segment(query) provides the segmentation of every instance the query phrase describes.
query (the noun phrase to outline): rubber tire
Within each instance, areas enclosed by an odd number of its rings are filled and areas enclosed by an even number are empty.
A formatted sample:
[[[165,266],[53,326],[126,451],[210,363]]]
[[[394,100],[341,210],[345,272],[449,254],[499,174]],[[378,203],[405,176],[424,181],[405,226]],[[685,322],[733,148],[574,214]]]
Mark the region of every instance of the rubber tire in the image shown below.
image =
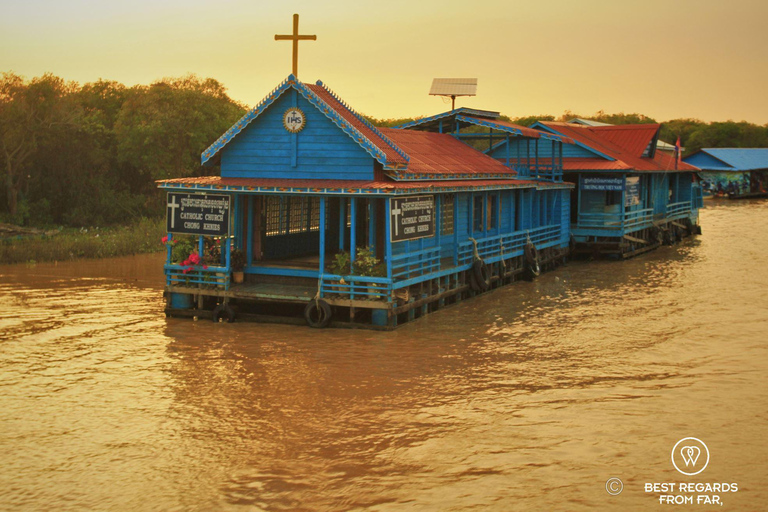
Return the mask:
[[[214,323],[218,323],[222,319],[229,323],[234,323],[236,314],[234,310],[226,304],[219,304],[213,309],[212,314],[212,319]]]
[[[525,245],[524,249],[525,269],[525,275],[528,280],[532,280],[541,275],[541,266],[538,249],[531,243]]]
[[[674,229],[673,227],[669,227],[664,233],[664,244],[670,246],[675,244],[676,237],[673,230]]]
[[[474,261],[472,269],[472,275],[475,279],[476,283],[480,289],[479,291],[487,291],[490,287],[490,272],[486,263],[482,259],[478,259]]]
[[[527,280],[531,281],[540,276],[541,272],[541,268],[540,263],[537,259],[532,263],[526,263],[525,271],[525,275]]]
[[[330,305],[325,301],[321,299],[316,300],[311,300],[304,309],[304,317],[308,325],[313,328],[324,328],[330,324],[332,313]]]
[[[475,277],[474,272],[469,272],[469,283],[470,289],[476,293],[480,293],[483,291],[482,290]]]

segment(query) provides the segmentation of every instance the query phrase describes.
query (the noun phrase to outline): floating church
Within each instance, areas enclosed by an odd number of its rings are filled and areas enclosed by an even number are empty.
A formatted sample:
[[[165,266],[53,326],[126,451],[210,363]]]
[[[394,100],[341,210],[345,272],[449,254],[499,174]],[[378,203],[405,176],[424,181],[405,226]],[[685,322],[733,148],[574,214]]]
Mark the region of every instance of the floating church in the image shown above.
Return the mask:
[[[167,193],[166,314],[231,321],[238,317],[246,320],[305,323],[312,327],[351,326],[391,329],[443,307],[520,279],[532,279],[564,262],[573,244],[608,241],[620,245],[656,236],[652,230],[694,229],[696,198],[690,168],[660,171],[666,161],[654,153],[658,124],[632,138],[631,150],[604,133],[606,144],[577,130],[546,123],[530,129],[501,120],[499,112],[460,108],[391,128],[375,127],[322,82],[306,83],[297,78],[297,42],[315,37],[298,35],[298,16],[294,17],[294,35],[275,37],[294,41],[294,72],[202,153],[202,166],[220,170],[213,176],[161,180],[157,185]],[[571,173],[575,185],[564,177],[564,169]]]
[[[298,317],[313,327],[348,324],[392,328],[439,308],[524,277],[531,279],[563,262],[568,252],[571,185],[562,180],[563,147],[572,144],[570,137],[530,129],[502,121],[498,112],[460,108],[394,129],[374,127],[322,82],[304,83],[297,78],[294,47],[294,72],[202,154],[203,166],[221,168],[218,176],[164,180],[158,183],[168,196],[167,313],[232,320],[236,314],[256,319],[287,320]],[[498,140],[515,141],[524,150],[499,160],[472,146],[487,139],[488,147]],[[188,244],[193,236],[192,255],[175,257],[174,243]],[[243,283],[232,281],[233,268],[244,273]]]

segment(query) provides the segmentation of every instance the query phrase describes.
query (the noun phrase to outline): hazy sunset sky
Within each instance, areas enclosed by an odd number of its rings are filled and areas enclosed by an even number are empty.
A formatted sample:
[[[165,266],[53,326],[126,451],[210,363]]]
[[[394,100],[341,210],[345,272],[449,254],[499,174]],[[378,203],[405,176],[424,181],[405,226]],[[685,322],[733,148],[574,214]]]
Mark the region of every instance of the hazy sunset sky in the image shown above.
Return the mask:
[[[457,105],[496,110],[513,117],[537,114],[560,115],[567,109],[587,116],[601,109],[607,112],[641,112],[660,121],[690,116],[708,121],[733,119],[768,124],[768,1],[650,0],[429,1],[425,0],[337,1],[271,1],[133,0],[129,3],[98,0],[0,0],[0,71],[12,71],[30,78],[48,72],[82,83],[104,78],[132,85],[191,73],[220,80],[233,98],[253,107],[291,72],[291,42],[274,42],[274,35],[291,33],[293,13],[300,13],[300,34],[316,34],[319,40],[299,43],[299,77],[306,82],[322,80],[358,111],[381,119],[435,114],[451,107],[427,94],[433,77],[475,77],[479,79],[478,97],[458,100]]]

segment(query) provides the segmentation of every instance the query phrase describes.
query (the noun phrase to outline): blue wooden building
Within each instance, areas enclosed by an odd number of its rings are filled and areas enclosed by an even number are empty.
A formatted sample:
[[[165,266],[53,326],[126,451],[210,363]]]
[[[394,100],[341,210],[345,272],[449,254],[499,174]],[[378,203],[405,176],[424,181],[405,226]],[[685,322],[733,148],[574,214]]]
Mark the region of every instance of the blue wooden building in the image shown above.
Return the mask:
[[[684,158],[685,162],[695,166],[701,170],[702,185],[705,195],[720,196],[726,196],[730,198],[740,198],[763,197],[768,196],[768,148],[704,148]]]
[[[575,144],[564,146],[563,165],[564,179],[575,184],[571,199],[571,222],[572,250],[576,253],[629,256],[635,255],[700,231],[698,224],[698,210],[702,205],[701,188],[695,175],[696,168],[685,163],[675,162],[675,157],[657,149],[660,124],[626,125],[594,125],[578,123],[538,122],[533,127],[541,132],[571,138]],[[496,143],[488,153],[502,162],[508,153],[519,153],[521,141],[513,140]]]
[[[498,112],[458,109],[392,129],[374,127],[322,83],[307,84],[291,75],[202,154],[203,166],[221,170],[214,176],[159,181],[159,187],[168,193],[169,245],[166,271],[169,314],[233,318],[235,314],[256,320],[305,321],[312,325],[361,325],[392,328],[441,307],[524,277],[531,279],[562,261],[569,249],[569,217],[572,185],[563,181],[563,159],[573,141],[554,130],[533,130],[500,121]],[[501,142],[511,149],[492,158],[483,151]],[[193,240],[193,254],[182,261],[176,249]],[[241,265],[245,276],[244,283],[234,283],[230,274]]]

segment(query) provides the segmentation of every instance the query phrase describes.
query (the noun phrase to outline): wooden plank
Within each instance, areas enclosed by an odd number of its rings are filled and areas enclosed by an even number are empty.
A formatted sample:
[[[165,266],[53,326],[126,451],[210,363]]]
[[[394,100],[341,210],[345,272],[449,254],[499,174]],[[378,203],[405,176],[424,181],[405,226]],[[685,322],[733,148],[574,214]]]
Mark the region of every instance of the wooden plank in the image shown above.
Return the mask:
[[[629,241],[637,243],[648,244],[649,242],[645,240],[625,234],[623,238]]]

